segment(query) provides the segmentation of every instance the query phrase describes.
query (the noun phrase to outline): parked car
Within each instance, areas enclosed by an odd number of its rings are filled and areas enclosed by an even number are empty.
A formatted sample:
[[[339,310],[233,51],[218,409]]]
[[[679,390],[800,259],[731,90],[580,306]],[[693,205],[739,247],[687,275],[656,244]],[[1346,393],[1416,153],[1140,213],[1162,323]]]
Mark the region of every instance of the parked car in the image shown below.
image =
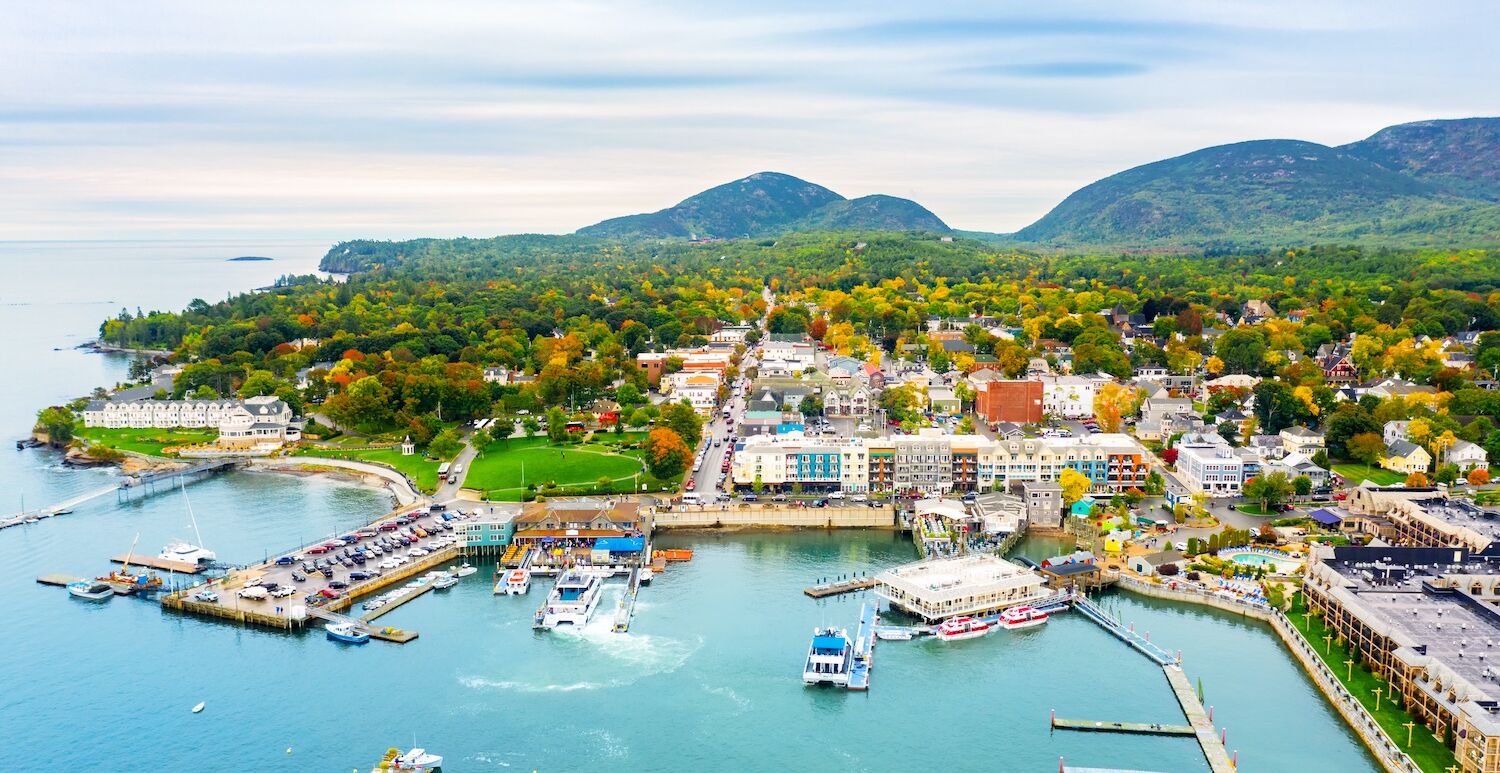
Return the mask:
[[[291,556],[282,556],[277,559],[275,563],[279,566],[291,566],[294,562]]]
[[[292,596],[297,592],[296,589],[290,586],[281,586],[270,593],[271,596],[277,598],[284,598]]]
[[[348,587],[349,583],[345,581],[337,580],[333,580],[328,583],[328,587],[335,589],[344,589]]]
[[[325,588],[318,591],[316,595],[328,599],[337,599],[341,597],[341,594],[337,590],[330,588]]]
[[[296,582],[302,582],[306,580],[307,576],[301,572],[293,571],[291,574],[291,579]]]
[[[352,581],[361,581],[369,579],[374,575],[364,571],[354,571],[349,576]]]
[[[219,600],[219,596],[215,592],[209,591],[203,591],[192,595],[193,600],[206,603],[217,603]]]

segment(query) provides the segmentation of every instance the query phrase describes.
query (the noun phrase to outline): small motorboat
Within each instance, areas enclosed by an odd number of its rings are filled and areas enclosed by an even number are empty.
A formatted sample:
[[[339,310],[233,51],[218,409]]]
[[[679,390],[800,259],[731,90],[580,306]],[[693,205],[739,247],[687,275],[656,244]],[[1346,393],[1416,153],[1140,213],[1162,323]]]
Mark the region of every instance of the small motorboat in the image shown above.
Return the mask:
[[[876,637],[883,640],[908,641],[913,638],[913,634],[911,630],[903,628],[891,628],[887,629],[876,629]]]
[[[1041,625],[1047,622],[1049,615],[1046,613],[1029,606],[1019,606],[1003,611],[1000,617],[1002,626],[1008,630],[1012,630],[1037,626]]]
[[[432,585],[435,590],[441,590],[453,587],[458,583],[457,577],[447,573],[441,573],[433,579]]]
[[[432,754],[421,748],[414,748],[396,757],[392,764],[395,770],[429,771],[441,768],[443,761],[443,756]]]
[[[964,616],[951,619],[940,624],[936,634],[938,639],[942,641],[957,641],[981,637],[993,630],[991,624],[983,620]]]
[[[653,569],[649,568],[641,568],[639,575],[639,583],[642,585],[650,585],[654,577]]]
[[[460,578],[469,576],[477,572],[478,568],[466,562],[465,562],[454,570],[455,575]]]
[[[204,710],[206,703],[201,701],[191,708],[192,713],[200,713]]]
[[[336,623],[325,626],[325,631],[328,639],[335,641],[352,644],[366,644],[369,640],[369,634],[353,625],[345,623]]]
[[[114,589],[106,583],[95,581],[80,580],[67,585],[66,589],[72,597],[95,602],[105,601],[115,595]]]

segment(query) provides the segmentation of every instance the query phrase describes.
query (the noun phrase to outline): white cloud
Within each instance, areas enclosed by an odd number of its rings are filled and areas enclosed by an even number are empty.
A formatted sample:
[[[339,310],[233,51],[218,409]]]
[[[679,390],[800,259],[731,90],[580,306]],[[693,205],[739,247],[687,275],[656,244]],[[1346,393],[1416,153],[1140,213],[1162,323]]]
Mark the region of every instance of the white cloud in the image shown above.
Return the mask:
[[[239,9],[185,2],[27,5],[0,32],[10,67],[0,69],[0,238],[91,238],[173,236],[410,236],[570,230],[605,217],[661,208],[705,187],[757,170],[787,171],[851,196],[879,192],[915,198],[957,227],[1005,231],[1027,224],[1079,186],[1126,167],[1213,144],[1270,136],[1341,144],[1400,121],[1490,113],[1498,70],[1483,37],[1500,17],[1493,5],[1473,2],[1412,10],[1398,2],[1194,4],[1145,0],[1112,6],[1108,20],[1091,4],[1065,3],[1041,16],[992,11],[985,3],[933,11],[918,3],[823,5],[750,3],[725,9],[673,3],[272,3]]]

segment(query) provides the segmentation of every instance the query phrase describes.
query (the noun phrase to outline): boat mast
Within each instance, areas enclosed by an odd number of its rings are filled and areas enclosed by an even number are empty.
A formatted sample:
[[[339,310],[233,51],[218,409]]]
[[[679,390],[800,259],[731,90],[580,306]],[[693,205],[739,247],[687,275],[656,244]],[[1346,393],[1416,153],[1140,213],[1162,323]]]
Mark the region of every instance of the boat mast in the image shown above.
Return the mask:
[[[195,546],[201,549],[204,545],[198,527],[185,486],[181,478],[179,476],[179,485],[184,497],[193,530],[197,541]]]

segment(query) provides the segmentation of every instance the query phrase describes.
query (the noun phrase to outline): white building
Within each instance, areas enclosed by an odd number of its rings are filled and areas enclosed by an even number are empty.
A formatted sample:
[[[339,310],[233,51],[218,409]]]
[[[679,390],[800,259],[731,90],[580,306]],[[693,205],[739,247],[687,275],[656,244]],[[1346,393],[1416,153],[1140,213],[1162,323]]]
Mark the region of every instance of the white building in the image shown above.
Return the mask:
[[[1210,433],[1205,433],[1204,438],[1180,442],[1176,446],[1178,453],[1176,468],[1178,476],[1190,491],[1216,497],[1237,495],[1241,492],[1244,480],[1244,460],[1225,442],[1215,443],[1208,439],[1215,436]]]
[[[1322,433],[1300,426],[1294,426],[1281,430],[1279,436],[1286,453],[1301,453],[1310,457],[1320,450],[1325,449],[1325,439]]]
[[[260,396],[239,400],[178,400],[92,401],[81,411],[84,427],[121,428],[216,428],[219,432],[219,442],[224,445],[245,446],[277,444],[296,437],[297,432],[291,425],[293,416],[290,407],[283,401],[273,396]]]
[[[713,370],[684,370],[671,374],[662,380],[666,391],[674,402],[688,401],[698,413],[706,415],[712,413],[718,405],[718,393],[721,382],[720,372]]]
[[[994,613],[1010,607],[1036,602],[1049,596],[1039,574],[990,554],[974,554],[962,557],[922,561],[893,568],[877,576],[876,594],[897,607],[922,618],[930,623],[958,616]]]
[[[1481,446],[1465,440],[1458,440],[1444,451],[1444,461],[1455,465],[1464,473],[1471,469],[1488,469],[1487,453]]]
[[[1045,376],[1040,379],[1043,384],[1043,412],[1054,417],[1073,419],[1091,418],[1094,414],[1094,401],[1096,389],[1096,381],[1085,377],[1084,376]]]

